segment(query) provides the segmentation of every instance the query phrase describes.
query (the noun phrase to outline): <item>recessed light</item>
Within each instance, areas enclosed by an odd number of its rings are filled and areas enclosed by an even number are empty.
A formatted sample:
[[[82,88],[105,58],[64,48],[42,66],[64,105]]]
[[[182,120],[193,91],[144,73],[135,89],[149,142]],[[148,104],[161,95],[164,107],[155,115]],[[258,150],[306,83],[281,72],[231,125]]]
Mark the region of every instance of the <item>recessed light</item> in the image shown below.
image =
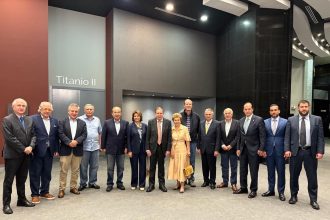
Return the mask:
[[[330,46],[329,44],[328,44],[325,45],[328,47]]]
[[[319,38],[322,34],[323,33],[318,33],[317,35]]]
[[[308,47],[304,47],[305,51],[307,48]]]
[[[300,46],[301,44],[299,41],[298,45]]]
[[[243,22],[244,27],[245,26],[249,26],[250,25],[250,21],[246,20],[244,21]]]
[[[298,39],[296,37],[292,39],[295,41]]]
[[[152,94],[152,96],[155,96],[155,94]]]
[[[325,40],[326,39],[321,39],[321,42],[324,42]]]
[[[208,20],[208,16],[206,15],[202,15],[200,19],[202,22],[206,22]]]
[[[167,3],[166,6],[166,10],[171,11],[175,10],[174,9],[174,5],[171,3]]]

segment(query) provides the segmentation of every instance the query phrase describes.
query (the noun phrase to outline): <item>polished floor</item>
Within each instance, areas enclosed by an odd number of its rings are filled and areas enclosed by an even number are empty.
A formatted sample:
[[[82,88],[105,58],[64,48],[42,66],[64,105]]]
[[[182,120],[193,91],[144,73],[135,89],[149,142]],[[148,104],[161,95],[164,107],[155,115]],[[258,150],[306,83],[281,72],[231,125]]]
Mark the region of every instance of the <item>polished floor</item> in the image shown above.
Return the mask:
[[[66,196],[62,199],[57,198],[52,201],[41,200],[41,203],[32,208],[16,207],[16,189],[13,185],[12,207],[15,214],[9,215],[0,214],[0,219],[17,219],[21,220],[38,219],[77,219],[81,220],[86,219],[187,219],[290,219],[298,220],[307,219],[330,219],[330,152],[330,141],[327,141],[325,158],[319,162],[318,172],[319,194],[318,200],[321,210],[313,210],[309,204],[306,175],[303,169],[300,179],[300,190],[298,196],[298,203],[295,205],[288,204],[289,195],[289,185],[287,181],[285,195],[288,199],[282,203],[277,196],[269,198],[264,198],[260,195],[267,190],[267,181],[266,166],[261,165],[259,175],[259,185],[258,196],[253,199],[248,199],[246,195],[233,195],[230,188],[212,190],[209,188],[201,188],[202,180],[201,165],[200,156],[197,156],[196,183],[198,187],[194,188],[186,187],[185,193],[181,194],[172,189],[175,185],[175,181],[167,181],[166,185],[169,190],[166,194],[157,189],[150,193],[142,192],[138,190],[134,191],[130,189],[130,167],[128,157],[125,162],[124,183],[126,190],[122,191],[115,189],[109,193],[105,191],[106,185],[106,161],[103,154],[100,158],[100,168],[98,174],[98,182],[101,187],[99,190],[91,189],[84,190],[80,195],[75,195],[66,190]],[[53,179],[51,183],[51,192],[56,196],[58,192],[59,174],[59,165],[58,158],[54,159],[53,175]],[[220,163],[218,158],[217,165],[217,183],[220,183],[221,179]],[[4,174],[4,169],[0,167],[0,178],[3,182]],[[25,185],[28,198],[30,199],[29,183]],[[288,181],[289,176],[288,166],[285,173]],[[1,197],[2,199],[2,183],[0,186]]]

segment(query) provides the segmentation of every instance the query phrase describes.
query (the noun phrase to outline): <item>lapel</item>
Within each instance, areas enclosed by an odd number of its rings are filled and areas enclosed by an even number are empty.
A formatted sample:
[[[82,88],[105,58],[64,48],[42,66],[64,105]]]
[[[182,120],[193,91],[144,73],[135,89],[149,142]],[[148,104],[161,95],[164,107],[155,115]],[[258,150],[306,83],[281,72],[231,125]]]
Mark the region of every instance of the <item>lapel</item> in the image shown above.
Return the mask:
[[[51,116],[50,119],[50,130],[49,135],[53,133],[55,129],[55,132],[57,128],[55,122],[55,121]]]
[[[316,118],[312,117],[313,116],[309,114],[310,126],[310,137],[311,139],[312,135],[314,129],[313,129],[315,125],[315,120],[314,119]]]
[[[203,136],[204,135],[206,135],[205,128],[206,120],[205,120],[201,123],[201,128]]]
[[[297,133],[296,135],[298,136],[298,140],[299,138],[299,115],[300,114],[296,115],[293,121],[292,127],[298,128],[296,129]]]
[[[255,120],[255,116],[253,114],[252,117],[251,117],[249,125],[245,134],[247,134],[251,126],[254,124]],[[244,127],[243,130],[244,132]],[[245,120],[244,119],[244,121],[245,121]]]
[[[282,126],[283,122],[283,120],[280,116],[279,119],[275,134],[276,135],[277,135],[279,131],[281,126]]]
[[[212,119],[212,121],[209,126],[208,130],[209,131],[205,134],[208,135],[210,131],[214,124],[214,119]],[[205,129],[205,126],[204,127]]]
[[[226,137],[226,130],[225,129],[226,121],[224,120],[222,124],[221,122],[221,129],[224,133],[224,137]],[[228,133],[228,137],[231,129],[231,128],[230,129]],[[232,126],[232,125],[231,124],[231,126]]]
[[[72,137],[71,128],[70,123],[70,119],[67,117],[65,120],[65,126],[66,128],[69,132],[68,131],[69,137],[72,141],[73,139],[74,141],[74,137]]]
[[[37,118],[38,122],[41,126],[43,130],[44,133],[47,134],[47,131],[44,123],[42,118],[40,114],[39,114]]]
[[[14,121],[15,119],[16,124],[18,124],[21,129],[24,133],[25,135],[26,133],[26,124],[27,126],[26,121],[26,116],[24,116],[24,120],[25,128],[24,128],[16,114],[13,113]]]

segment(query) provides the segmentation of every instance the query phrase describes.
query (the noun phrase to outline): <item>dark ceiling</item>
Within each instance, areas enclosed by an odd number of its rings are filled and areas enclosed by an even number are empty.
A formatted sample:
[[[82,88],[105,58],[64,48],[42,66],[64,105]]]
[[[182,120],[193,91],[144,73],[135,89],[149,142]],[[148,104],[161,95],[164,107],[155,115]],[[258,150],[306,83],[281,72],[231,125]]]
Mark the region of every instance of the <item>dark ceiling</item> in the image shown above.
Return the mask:
[[[234,15],[205,6],[202,4],[203,0],[171,0],[175,7],[174,12],[186,16],[197,19],[197,21],[193,21],[173,15],[154,9],[157,7],[164,9],[166,4],[169,1],[161,0],[49,0],[49,6],[52,6],[100,16],[106,17],[113,7],[156,19],[189,28],[208,33],[214,34],[218,33],[227,23],[235,17]],[[204,23],[199,20],[199,19],[202,14],[208,14],[208,21]]]

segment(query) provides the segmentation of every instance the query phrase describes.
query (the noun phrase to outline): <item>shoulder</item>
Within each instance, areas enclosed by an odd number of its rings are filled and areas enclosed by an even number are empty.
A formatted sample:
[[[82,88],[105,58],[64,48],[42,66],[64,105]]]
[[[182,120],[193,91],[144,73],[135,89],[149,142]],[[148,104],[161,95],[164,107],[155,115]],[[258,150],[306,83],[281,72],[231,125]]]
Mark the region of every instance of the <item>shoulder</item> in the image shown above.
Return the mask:
[[[280,117],[279,120],[285,123],[287,122],[287,119]]]

